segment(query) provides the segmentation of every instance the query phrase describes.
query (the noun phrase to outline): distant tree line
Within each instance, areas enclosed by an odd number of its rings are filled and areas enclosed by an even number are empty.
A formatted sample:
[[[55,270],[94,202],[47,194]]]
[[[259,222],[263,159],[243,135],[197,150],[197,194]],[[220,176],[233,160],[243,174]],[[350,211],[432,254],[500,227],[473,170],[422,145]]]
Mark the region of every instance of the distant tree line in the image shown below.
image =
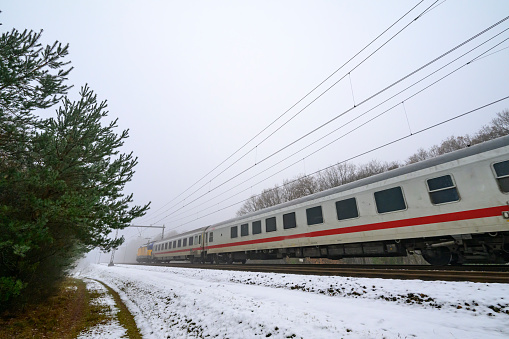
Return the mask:
[[[313,176],[300,175],[293,179],[284,180],[282,184],[264,190],[258,195],[251,196],[241,207],[237,212],[238,217],[256,211],[322,191],[349,183],[403,166],[421,161],[500,137],[509,134],[509,109],[498,113],[491,123],[483,127],[473,135],[466,135],[456,137],[452,136],[426,150],[422,148],[403,162],[396,161],[388,162],[373,160],[366,164],[358,165],[345,162],[321,171]]]

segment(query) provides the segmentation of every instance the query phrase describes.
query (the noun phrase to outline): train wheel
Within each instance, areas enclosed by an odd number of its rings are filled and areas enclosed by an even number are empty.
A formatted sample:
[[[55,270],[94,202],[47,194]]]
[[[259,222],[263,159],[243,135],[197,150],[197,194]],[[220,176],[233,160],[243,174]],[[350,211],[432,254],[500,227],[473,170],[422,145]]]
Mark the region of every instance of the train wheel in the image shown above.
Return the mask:
[[[452,259],[452,253],[448,247],[438,247],[434,248],[422,250],[422,255],[425,260],[430,264],[436,266],[442,266],[450,264]]]

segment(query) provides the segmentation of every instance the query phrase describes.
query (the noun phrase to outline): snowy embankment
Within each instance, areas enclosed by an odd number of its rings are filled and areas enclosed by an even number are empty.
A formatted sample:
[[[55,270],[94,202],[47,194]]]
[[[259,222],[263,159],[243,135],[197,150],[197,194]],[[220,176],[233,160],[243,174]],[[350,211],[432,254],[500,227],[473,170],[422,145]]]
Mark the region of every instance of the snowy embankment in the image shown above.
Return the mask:
[[[81,276],[100,280],[118,292],[132,313],[145,338],[177,338],[188,337],[251,338],[256,336],[278,338],[480,338],[507,338],[509,334],[509,284],[491,284],[456,282],[431,282],[399,280],[313,276],[140,266],[117,265],[113,267],[101,265],[92,265],[79,272]]]

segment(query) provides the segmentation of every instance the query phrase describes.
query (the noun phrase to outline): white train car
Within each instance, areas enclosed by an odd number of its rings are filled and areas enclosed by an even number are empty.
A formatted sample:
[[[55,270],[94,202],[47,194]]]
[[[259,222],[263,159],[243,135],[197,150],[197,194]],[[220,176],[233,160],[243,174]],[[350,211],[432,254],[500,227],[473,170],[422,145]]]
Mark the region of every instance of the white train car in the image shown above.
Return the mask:
[[[169,237],[163,240],[157,241],[154,243],[152,252],[154,261],[161,262],[167,262],[181,260],[188,260],[193,262],[197,259],[201,259],[204,246],[203,243],[203,233],[206,228],[202,228],[191,231],[174,236]]]
[[[509,262],[509,256],[509,136],[507,136],[394,170],[220,223],[198,230],[204,233],[203,258],[209,261],[244,262],[248,259],[268,259],[289,257],[319,257],[334,258],[372,256],[403,256],[412,251],[420,252],[427,261],[437,265],[473,262]]]

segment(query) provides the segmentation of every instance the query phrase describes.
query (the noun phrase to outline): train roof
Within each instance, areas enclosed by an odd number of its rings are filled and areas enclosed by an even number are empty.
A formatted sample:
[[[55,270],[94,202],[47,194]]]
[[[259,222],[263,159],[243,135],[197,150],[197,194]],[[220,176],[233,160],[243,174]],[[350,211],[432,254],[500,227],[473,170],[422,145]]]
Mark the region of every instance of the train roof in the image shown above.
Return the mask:
[[[293,200],[263,209],[218,223],[205,228],[214,228],[226,224],[242,220],[283,208],[288,207],[324,197],[374,183],[410,173],[424,169],[464,158],[489,151],[503,147],[509,146],[509,135],[488,141],[455,151],[429,159],[397,168],[383,173],[378,174],[349,183]]]
[[[176,238],[189,236],[190,234],[201,233],[207,229],[207,227],[199,227],[201,228],[193,229],[193,230],[178,234],[173,234],[175,235],[168,236],[163,239],[155,241],[155,243],[158,243],[167,241],[170,239],[174,239]]]

